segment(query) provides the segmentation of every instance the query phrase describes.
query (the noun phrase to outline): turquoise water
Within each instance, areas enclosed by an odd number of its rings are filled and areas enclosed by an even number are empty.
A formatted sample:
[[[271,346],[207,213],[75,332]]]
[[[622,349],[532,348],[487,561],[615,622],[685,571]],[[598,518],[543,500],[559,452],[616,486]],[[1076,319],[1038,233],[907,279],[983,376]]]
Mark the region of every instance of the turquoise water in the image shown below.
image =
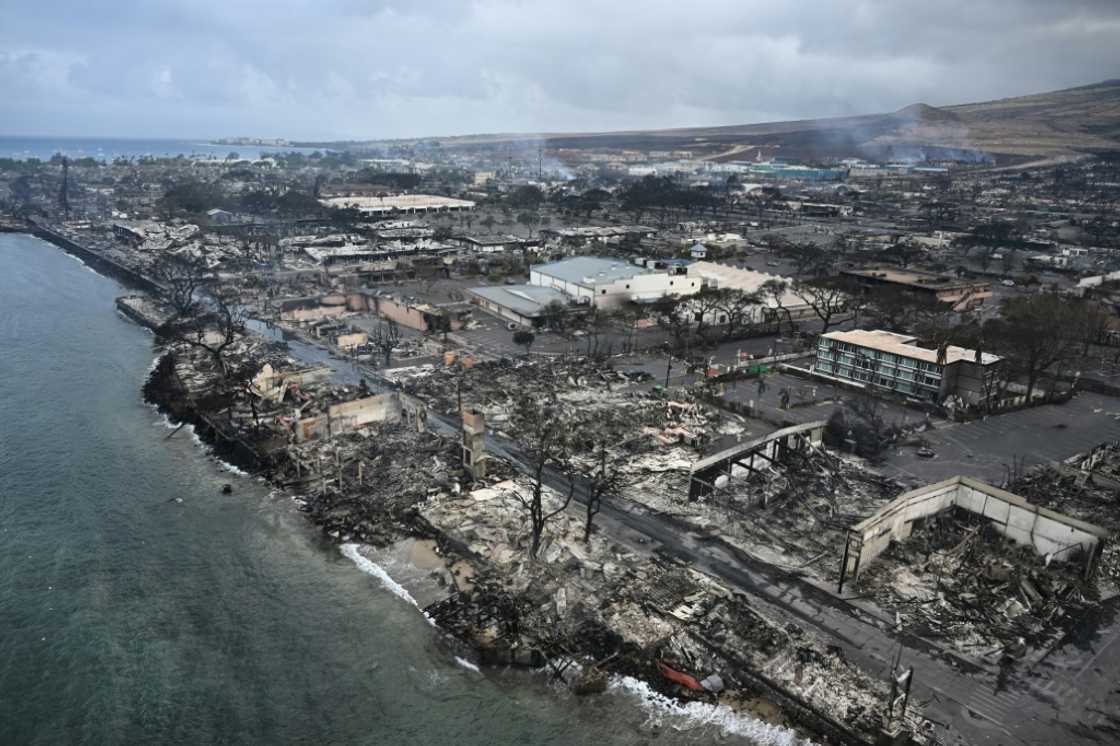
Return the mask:
[[[538,673],[469,671],[414,607],[319,538],[289,500],[252,478],[233,474],[205,454],[186,430],[167,440],[168,427],[140,398],[140,387],[154,358],[151,335],[115,314],[112,303],[122,289],[51,246],[30,237],[0,233],[0,744],[274,743],[393,744],[646,744],[749,743],[680,714],[660,716],[624,690],[582,701],[549,689]],[[734,721],[739,732],[753,733],[751,722]],[[233,496],[219,494],[226,481],[234,486]]]
[[[196,158],[224,160],[232,151],[242,158],[256,159],[262,155],[279,152],[301,152],[310,153],[314,150],[290,147],[240,146],[212,144],[204,139],[193,140],[111,138],[28,136],[0,136],[0,157],[12,158],[20,160],[35,158],[46,161],[58,153],[74,158],[91,157],[101,160],[112,160],[118,157],[133,158],[144,156],[161,157],[174,157],[180,155]]]

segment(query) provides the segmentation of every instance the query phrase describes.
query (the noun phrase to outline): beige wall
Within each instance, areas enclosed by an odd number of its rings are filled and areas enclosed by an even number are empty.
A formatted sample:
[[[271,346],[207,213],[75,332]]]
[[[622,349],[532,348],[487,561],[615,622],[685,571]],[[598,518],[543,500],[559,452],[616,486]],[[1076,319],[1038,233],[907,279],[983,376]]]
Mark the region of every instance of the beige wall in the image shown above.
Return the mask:
[[[971,478],[960,476],[905,493],[889,503],[871,516],[849,529],[849,553],[845,576],[860,573],[883,552],[892,541],[902,541],[910,537],[914,521],[957,507],[988,519],[996,530],[1017,543],[1031,546],[1039,555],[1053,555],[1060,560],[1072,560],[1076,555],[1088,553],[1091,557],[1108,536],[1104,529],[1033,504],[1021,497]]]
[[[359,346],[364,345],[368,343],[368,334],[363,332],[354,333],[339,335],[336,341],[337,346],[344,350],[352,349]]]
[[[296,422],[296,440],[301,441],[354,431],[372,423],[400,421],[402,411],[402,405],[398,393],[391,392],[333,405],[328,409],[328,413],[302,419]]]

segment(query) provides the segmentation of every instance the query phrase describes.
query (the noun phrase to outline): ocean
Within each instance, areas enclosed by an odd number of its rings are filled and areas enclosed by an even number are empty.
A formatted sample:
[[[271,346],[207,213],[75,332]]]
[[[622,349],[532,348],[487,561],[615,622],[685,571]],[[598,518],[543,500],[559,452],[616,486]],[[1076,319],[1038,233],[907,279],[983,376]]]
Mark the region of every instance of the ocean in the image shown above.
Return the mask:
[[[212,159],[223,160],[231,153],[235,153],[241,158],[256,159],[263,155],[280,152],[315,152],[311,148],[223,145],[213,144],[203,139],[195,140],[108,138],[74,137],[10,136],[0,136],[0,158],[11,158],[21,160],[36,158],[44,161],[59,153],[72,158],[92,157],[101,160],[110,161],[118,157],[137,158],[144,156],[163,157],[172,157],[180,155],[196,159]]]
[[[552,687],[541,673],[509,670],[478,671],[429,624],[412,600],[427,578],[403,556],[387,552],[371,561],[324,541],[287,496],[214,460],[186,428],[173,435],[165,420],[141,399],[140,388],[154,360],[151,334],[116,314],[112,300],[124,290],[49,244],[24,235],[0,234],[0,744],[208,744],[212,743],[455,744],[708,744],[792,744],[790,735],[718,707],[669,704],[633,681],[616,680],[607,694],[582,700]]]

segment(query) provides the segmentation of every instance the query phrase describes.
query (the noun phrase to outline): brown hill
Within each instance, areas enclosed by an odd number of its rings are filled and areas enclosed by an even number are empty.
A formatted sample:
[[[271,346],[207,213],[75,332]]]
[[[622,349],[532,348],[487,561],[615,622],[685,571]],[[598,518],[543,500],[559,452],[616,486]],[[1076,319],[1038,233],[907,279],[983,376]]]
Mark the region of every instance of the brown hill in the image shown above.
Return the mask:
[[[1062,157],[1093,152],[1120,151],[1120,79],[1046,93],[941,108],[918,102],[892,113],[729,126],[598,133],[507,134],[439,138],[444,147],[506,147],[520,143],[536,147],[542,140],[549,149],[609,148],[643,150],[684,149],[711,160],[732,160],[752,157],[757,153],[805,159],[857,156],[881,159],[923,157],[1010,161]]]

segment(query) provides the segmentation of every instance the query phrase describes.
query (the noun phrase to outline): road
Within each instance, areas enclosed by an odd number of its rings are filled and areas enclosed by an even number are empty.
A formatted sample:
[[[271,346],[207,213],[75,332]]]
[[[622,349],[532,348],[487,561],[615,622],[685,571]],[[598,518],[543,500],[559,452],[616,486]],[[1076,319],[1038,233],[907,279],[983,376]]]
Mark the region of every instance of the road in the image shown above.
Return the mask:
[[[758,560],[721,541],[699,537],[679,521],[620,497],[605,500],[597,522],[598,528],[645,557],[660,549],[756,599],[760,609],[789,614],[840,646],[849,660],[872,676],[886,678],[901,644],[904,648],[903,664],[915,667],[914,700],[922,705],[924,715],[938,725],[937,735],[943,744],[1039,744],[1103,742],[1087,727],[1109,717],[1117,665],[1120,661],[1120,626],[1113,625],[1104,630],[1088,652],[1080,649],[1059,655],[1049,665],[1030,672],[1032,678],[1001,688],[993,672],[944,657],[929,644],[912,638],[901,639],[883,628],[881,621],[864,615],[804,580]],[[1060,445],[1039,445],[1039,422],[1055,424],[1065,418],[1082,419],[1088,414],[1105,414],[1104,401],[1083,393],[1073,409],[1055,413],[1046,407],[1014,413],[1018,418],[973,432],[965,428],[988,423],[955,426],[942,432],[942,442],[963,450],[971,445],[1004,440],[995,452],[1022,453],[1025,446],[1033,443],[1032,456],[1060,455],[1046,448],[1068,448],[1081,441],[1066,438]],[[517,444],[488,434],[487,449],[525,473],[532,472]],[[1120,422],[1110,415],[1096,419],[1080,438],[1092,439],[1115,432],[1120,438]],[[457,438],[460,424],[448,417],[430,413],[428,421],[434,430]],[[548,469],[545,475],[548,486],[565,492],[567,481],[559,474]],[[579,484],[574,497],[581,505],[588,499],[586,485]],[[375,381],[382,381],[375,371],[362,370]],[[997,431],[1014,430],[1012,437],[996,436]],[[941,462],[955,468],[954,458]],[[989,456],[989,468],[1000,459]]]
[[[605,502],[596,522],[600,529],[643,556],[659,548],[698,569],[757,599],[761,607],[782,610],[841,646],[847,658],[872,676],[886,678],[902,641],[883,629],[873,619],[857,617],[825,592],[785,572],[757,560],[731,546],[697,536],[687,526],[669,516],[655,513],[629,500],[615,498]],[[1092,716],[1082,701],[1066,701],[1062,718],[1056,718],[1052,701],[1041,689],[1025,686],[1000,692],[994,673],[943,658],[936,650],[918,640],[907,640],[902,663],[916,667],[914,695],[927,717],[940,725],[939,736],[945,744],[1031,744],[1076,743],[1077,722],[1084,716]],[[525,474],[532,471],[516,444],[488,434],[487,447],[490,452],[505,459]],[[428,416],[442,433],[456,436],[459,425],[449,418]],[[546,484],[561,492],[567,491],[567,479],[553,470],[545,470]],[[583,505],[587,499],[586,485],[578,485],[574,498]],[[1120,657],[1120,643],[1110,647]]]

